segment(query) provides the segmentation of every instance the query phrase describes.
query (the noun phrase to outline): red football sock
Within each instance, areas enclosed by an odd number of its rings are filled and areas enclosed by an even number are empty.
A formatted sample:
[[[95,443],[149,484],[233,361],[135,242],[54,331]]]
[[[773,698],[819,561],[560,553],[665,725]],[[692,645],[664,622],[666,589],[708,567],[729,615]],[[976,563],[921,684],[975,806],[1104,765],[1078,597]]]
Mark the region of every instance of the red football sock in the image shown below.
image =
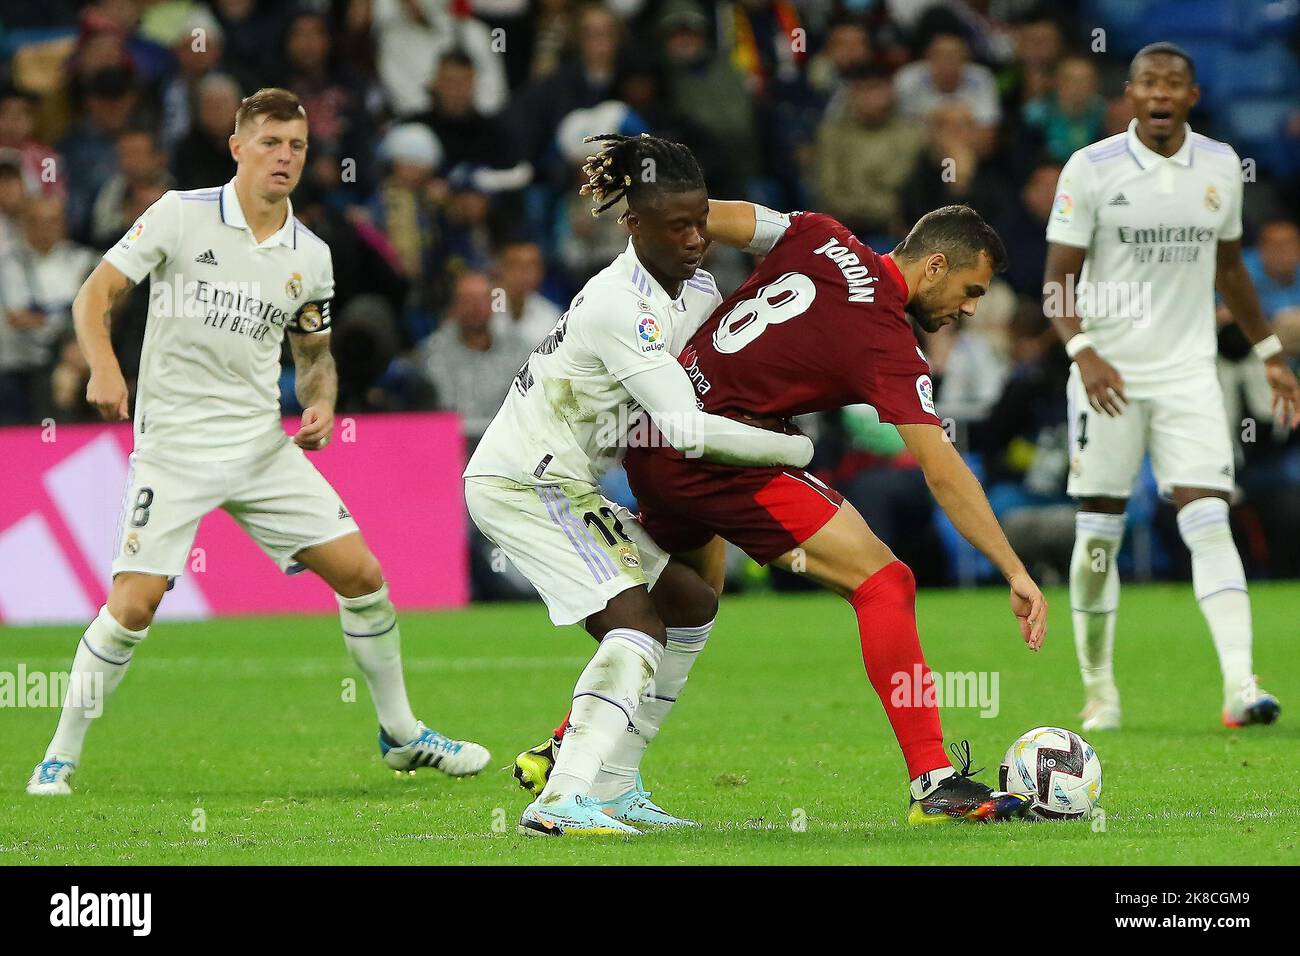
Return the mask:
[[[553,732],[553,739],[562,740],[567,730],[571,713],[570,711],[565,717],[561,723]]]
[[[868,676],[884,707],[906,761],[910,779],[951,764],[944,751],[940,716],[932,693],[926,694],[930,687],[930,671],[924,660],[915,619],[915,579],[906,564],[896,560],[870,576],[851,596],[850,601],[857,615],[863,658]],[[906,677],[901,686],[895,675]]]

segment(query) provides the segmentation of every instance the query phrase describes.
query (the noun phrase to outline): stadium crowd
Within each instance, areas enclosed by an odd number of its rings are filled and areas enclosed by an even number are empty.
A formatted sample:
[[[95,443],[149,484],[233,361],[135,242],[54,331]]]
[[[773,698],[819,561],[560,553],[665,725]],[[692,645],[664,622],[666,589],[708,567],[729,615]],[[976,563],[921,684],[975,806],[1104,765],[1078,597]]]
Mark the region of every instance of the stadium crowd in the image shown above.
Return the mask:
[[[293,199],[295,215],[331,245],[336,279],[334,340],[341,412],[453,409],[472,443],[490,421],[518,368],[582,283],[622,250],[627,236],[614,213],[595,219],[577,189],[591,133],[647,131],[684,142],[697,154],[713,196],[832,213],[877,249],[890,249],[924,211],[967,202],[997,226],[1012,259],[972,322],[918,338],[935,371],[938,410],[984,483],[1013,543],[1046,581],[1061,580],[1074,538],[1073,505],[1066,496],[1066,356],[1040,305],[1045,234],[1061,166],[1073,151],[1125,128],[1131,116],[1121,92],[1129,56],[1145,41],[1172,38],[1195,53],[1204,94],[1192,126],[1232,143],[1246,160],[1246,258],[1267,312],[1293,354],[1300,352],[1300,17],[1295,4],[996,0],[605,0],[209,0],[49,0],[6,8],[0,20],[0,424],[93,420],[83,395],[88,371],[71,331],[70,302],[99,257],[164,191],[222,184],[234,174],[227,142],[240,99],[262,86],[286,86],[303,100],[311,125],[309,166]],[[992,573],[938,512],[896,432],[865,405],[803,424],[819,445],[813,468],[832,478],[923,583],[970,583]],[[1261,367],[1221,309],[1220,364],[1232,421],[1251,421],[1237,436],[1241,499],[1232,513],[1253,576],[1300,576],[1300,439],[1272,427]],[[1131,505],[1127,574],[1185,576],[1186,551],[1148,472]],[[112,337],[129,381],[142,343],[150,293],[143,285],[118,307]],[[725,294],[752,268],[748,256],[718,248],[704,261]],[[509,576],[476,574],[481,596],[510,593]],[[291,365],[285,362],[285,409],[296,412]],[[1229,24],[1214,22],[1211,5],[1238,10]],[[626,499],[613,474],[607,493]]]

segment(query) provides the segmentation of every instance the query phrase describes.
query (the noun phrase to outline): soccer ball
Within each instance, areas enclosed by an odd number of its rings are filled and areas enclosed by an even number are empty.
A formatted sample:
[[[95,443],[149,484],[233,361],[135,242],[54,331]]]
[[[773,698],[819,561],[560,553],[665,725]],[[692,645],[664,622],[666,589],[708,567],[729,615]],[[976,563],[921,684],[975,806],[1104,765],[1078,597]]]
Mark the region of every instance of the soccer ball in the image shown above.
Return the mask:
[[[1102,787],[1102,768],[1095,751],[1082,737],[1070,730],[1053,727],[1041,727],[1028,731],[1013,743],[1003,760],[999,774],[999,790],[1030,794],[1035,798],[1030,810],[1031,815],[1050,820],[1079,819],[1088,815],[1100,796]]]

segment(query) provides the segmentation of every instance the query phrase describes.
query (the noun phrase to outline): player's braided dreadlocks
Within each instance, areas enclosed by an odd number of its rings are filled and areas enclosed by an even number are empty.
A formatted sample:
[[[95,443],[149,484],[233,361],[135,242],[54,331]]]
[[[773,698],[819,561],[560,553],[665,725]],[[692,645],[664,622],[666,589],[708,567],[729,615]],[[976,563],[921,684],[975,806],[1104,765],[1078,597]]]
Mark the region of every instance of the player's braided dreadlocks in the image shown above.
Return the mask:
[[[588,156],[583,169],[589,180],[580,188],[580,194],[592,196],[594,204],[590,214],[597,216],[626,197],[630,207],[656,190],[679,191],[706,189],[703,174],[691,150],[683,144],[642,133],[638,136],[608,133],[585,137],[584,143],[599,142],[603,144],[595,155]],[[626,215],[626,211],[619,218],[620,223]]]

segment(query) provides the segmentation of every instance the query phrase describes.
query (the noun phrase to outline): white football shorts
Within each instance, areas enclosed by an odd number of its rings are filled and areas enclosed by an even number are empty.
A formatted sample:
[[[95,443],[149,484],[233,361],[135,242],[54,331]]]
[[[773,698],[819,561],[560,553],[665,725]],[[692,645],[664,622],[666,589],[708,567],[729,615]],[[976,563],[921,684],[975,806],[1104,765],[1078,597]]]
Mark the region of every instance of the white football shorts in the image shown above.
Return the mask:
[[[555,626],[574,624],[605,608],[611,598],[639,584],[652,588],[670,559],[651,539],[631,512],[606,498],[586,483],[574,482],[559,485],[531,486],[500,478],[476,477],[466,479],[466,503],[476,525],[534,585],[545,601]]]
[[[1073,497],[1129,497],[1146,453],[1150,455],[1160,493],[1167,497],[1174,486],[1232,491],[1235,483],[1234,459],[1221,387],[1213,368],[1151,392],[1151,397],[1131,399],[1120,416],[1113,417],[1091,408],[1076,364],[1071,369],[1067,386],[1070,468],[1067,493]]]
[[[270,449],[251,457],[226,461],[192,462],[167,457],[153,449],[132,452],[112,573],[135,572],[177,577],[186,569],[200,519],[219,508],[227,512],[286,574],[301,570],[293,558],[301,550],[359,530],[339,496],[297,445],[286,435]]]

